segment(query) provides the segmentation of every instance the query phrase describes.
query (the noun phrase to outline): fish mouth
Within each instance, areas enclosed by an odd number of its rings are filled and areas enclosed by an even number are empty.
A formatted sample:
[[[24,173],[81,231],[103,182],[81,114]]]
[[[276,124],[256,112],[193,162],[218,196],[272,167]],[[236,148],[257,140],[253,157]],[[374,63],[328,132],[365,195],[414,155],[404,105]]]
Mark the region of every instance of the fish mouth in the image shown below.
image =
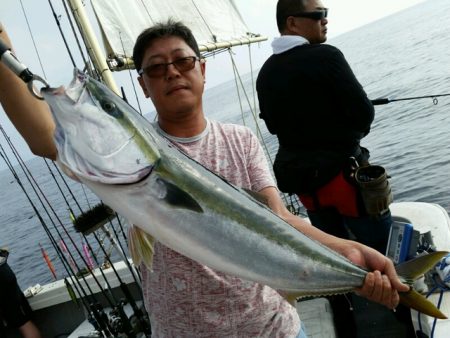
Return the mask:
[[[114,185],[123,186],[138,184],[146,180],[152,173],[155,167],[156,166],[150,166],[145,168],[141,171],[143,175],[137,176],[137,180],[133,181],[123,182],[114,183],[116,184]]]

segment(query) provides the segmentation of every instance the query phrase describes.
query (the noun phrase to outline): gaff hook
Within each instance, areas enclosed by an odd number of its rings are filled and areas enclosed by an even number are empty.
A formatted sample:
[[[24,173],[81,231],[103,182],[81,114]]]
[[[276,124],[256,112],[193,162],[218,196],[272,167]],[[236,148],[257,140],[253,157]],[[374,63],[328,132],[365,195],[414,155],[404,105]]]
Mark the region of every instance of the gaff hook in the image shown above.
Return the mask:
[[[41,100],[44,98],[38,93],[33,85],[35,81],[41,82],[44,86],[48,88],[49,84],[41,77],[32,73],[25,65],[23,65],[11,51],[0,37],[0,61],[4,63],[7,67],[23,80],[27,85],[32,95]]]

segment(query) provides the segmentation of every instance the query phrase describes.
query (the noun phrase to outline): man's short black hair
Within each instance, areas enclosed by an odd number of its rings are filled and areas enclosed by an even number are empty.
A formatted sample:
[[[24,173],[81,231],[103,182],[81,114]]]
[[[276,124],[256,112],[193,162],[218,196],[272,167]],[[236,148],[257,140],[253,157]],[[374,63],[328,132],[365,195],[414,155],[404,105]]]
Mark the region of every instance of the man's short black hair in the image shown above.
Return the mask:
[[[137,71],[141,70],[144,55],[146,50],[153,41],[160,38],[175,36],[183,39],[186,43],[195,53],[197,57],[201,57],[197,42],[191,30],[181,22],[178,22],[171,19],[164,23],[159,23],[141,32],[136,41],[133,50],[133,60]]]
[[[298,13],[304,11],[306,7],[308,0],[278,0],[276,11],[276,17],[278,29],[281,34],[286,28],[286,19],[294,13]]]

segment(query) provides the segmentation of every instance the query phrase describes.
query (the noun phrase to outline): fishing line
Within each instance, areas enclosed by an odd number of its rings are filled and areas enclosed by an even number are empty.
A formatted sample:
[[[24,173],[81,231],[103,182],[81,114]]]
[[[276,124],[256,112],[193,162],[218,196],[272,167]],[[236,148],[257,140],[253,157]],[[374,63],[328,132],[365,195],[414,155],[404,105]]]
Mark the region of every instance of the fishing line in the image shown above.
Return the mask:
[[[125,259],[125,262],[132,273],[133,278],[136,284],[140,286],[142,281],[141,277],[138,270],[137,269],[133,269],[128,259]],[[117,240],[118,244],[123,252],[125,252],[121,243],[118,235],[116,229],[112,226],[112,222],[110,220],[110,224],[113,230],[115,236]],[[127,244],[127,239],[125,236],[122,225],[120,221],[119,216],[115,213],[123,236]],[[139,283],[135,276],[134,272],[136,272],[138,276],[139,280]]]
[[[371,100],[372,104],[375,105],[382,105],[387,104],[393,102],[402,101],[413,100],[430,98],[433,100],[433,104],[436,105],[439,103],[437,99],[439,97],[441,97],[450,96],[450,92],[446,94],[430,95],[412,97],[402,98],[396,99],[382,98]]]

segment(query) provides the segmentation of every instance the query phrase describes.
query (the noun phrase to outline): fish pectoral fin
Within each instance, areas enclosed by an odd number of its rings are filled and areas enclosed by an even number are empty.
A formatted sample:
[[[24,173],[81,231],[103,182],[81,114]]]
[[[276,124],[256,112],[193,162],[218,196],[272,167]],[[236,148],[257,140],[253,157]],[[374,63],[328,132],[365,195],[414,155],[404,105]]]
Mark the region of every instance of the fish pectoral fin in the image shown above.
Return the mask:
[[[195,212],[202,213],[204,212],[202,208],[198,202],[188,193],[181,189],[173,183],[167,181],[162,178],[158,178],[158,183],[164,186],[166,192],[163,198],[164,201],[170,205],[177,208],[187,209]]]
[[[447,317],[432,303],[422,295],[416,291],[411,289],[407,292],[403,292],[399,293],[400,297],[400,303],[401,303],[409,307],[418,311],[419,312],[432,317],[440,319],[447,319]]]
[[[442,258],[448,254],[448,252],[441,251],[437,251],[417,257],[400,264],[395,267],[398,275],[402,277],[406,280],[412,282],[424,274],[436,265]]]
[[[139,227],[133,224],[128,231],[128,241],[130,253],[133,263],[137,266],[143,263],[149,270],[153,270],[152,269],[154,250],[154,245],[155,239],[149,234],[145,232]]]
[[[306,295],[299,293],[292,293],[278,290],[278,293],[289,303],[293,306],[295,307],[298,299],[303,297]]]

